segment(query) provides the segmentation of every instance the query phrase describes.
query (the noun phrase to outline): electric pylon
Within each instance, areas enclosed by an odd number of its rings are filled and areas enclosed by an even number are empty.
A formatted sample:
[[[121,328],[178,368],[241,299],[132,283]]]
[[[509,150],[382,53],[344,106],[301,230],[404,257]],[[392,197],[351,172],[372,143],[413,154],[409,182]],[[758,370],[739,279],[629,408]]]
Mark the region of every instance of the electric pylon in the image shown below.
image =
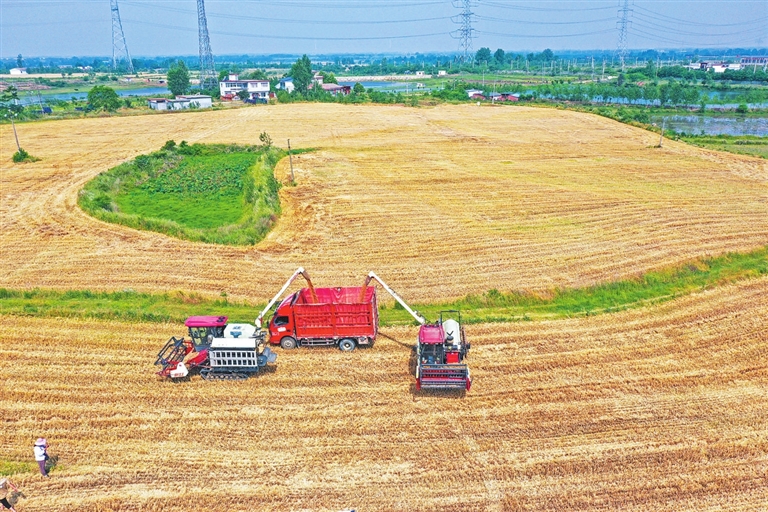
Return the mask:
[[[134,74],[134,69],[125,38],[120,17],[117,0],[111,0],[112,32],[112,68],[117,71],[119,61],[125,60],[128,74]]]
[[[621,68],[623,72],[625,69],[625,61],[627,54],[627,31],[629,23],[629,16],[632,11],[629,7],[629,0],[620,0],[620,7],[618,11],[619,20],[617,23],[619,30],[619,36],[617,48],[617,52],[621,63]]]
[[[453,21],[461,26],[450,34],[452,37],[459,40],[459,50],[463,62],[466,62],[474,58],[472,43],[473,34],[472,21],[474,14],[471,9],[474,0],[452,0],[453,6],[462,9],[462,13],[452,18]]]
[[[200,89],[206,89],[217,88],[218,84],[207,26],[207,21],[204,4],[204,0],[197,0],[198,19],[199,29],[199,44],[200,66]]]

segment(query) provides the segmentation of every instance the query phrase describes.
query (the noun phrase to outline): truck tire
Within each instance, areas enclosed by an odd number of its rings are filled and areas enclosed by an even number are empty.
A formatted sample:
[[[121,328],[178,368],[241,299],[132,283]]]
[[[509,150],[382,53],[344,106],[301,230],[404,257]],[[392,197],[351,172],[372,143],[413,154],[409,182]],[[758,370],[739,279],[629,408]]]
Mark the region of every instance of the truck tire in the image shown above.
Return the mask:
[[[289,350],[293,349],[297,347],[297,343],[296,339],[290,336],[287,336],[282,338],[280,344],[283,349]]]
[[[354,350],[356,346],[355,340],[347,338],[341,339],[338,345],[340,350],[342,351],[349,352]]]

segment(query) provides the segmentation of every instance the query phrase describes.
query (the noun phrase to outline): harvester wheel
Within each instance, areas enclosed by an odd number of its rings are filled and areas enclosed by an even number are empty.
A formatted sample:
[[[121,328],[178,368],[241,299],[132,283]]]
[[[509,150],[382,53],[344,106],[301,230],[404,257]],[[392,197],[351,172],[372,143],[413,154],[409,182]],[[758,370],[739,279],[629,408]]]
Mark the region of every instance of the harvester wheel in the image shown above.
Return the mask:
[[[340,350],[343,351],[348,352],[354,350],[356,346],[356,344],[354,340],[347,338],[340,340],[339,345],[338,345]]]
[[[297,342],[295,338],[289,336],[285,336],[287,337],[282,338],[280,344],[282,348],[288,350],[293,349],[297,347]]]

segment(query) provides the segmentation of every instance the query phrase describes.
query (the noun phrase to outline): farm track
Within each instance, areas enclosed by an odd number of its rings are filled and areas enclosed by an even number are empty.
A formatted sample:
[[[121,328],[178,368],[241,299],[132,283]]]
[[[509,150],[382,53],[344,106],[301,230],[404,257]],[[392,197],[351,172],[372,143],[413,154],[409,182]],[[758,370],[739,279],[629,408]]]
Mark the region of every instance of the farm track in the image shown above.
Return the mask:
[[[13,476],[29,497],[18,507],[25,512],[66,511],[309,510],[692,510],[768,510],[768,394],[768,277],[718,287],[647,308],[578,319],[467,326],[474,386],[466,396],[414,394],[409,365],[415,327],[384,328],[375,348],[345,354],[331,349],[280,351],[276,369],[243,382],[157,382],[152,375],[154,355],[168,336],[183,334],[181,326],[5,316],[0,352],[0,459],[30,461],[32,440],[47,435],[60,462],[49,482],[29,473]],[[4,150],[0,178],[0,287],[154,291],[185,290],[263,302],[299,264],[307,268],[318,286],[356,284],[373,269],[409,301],[430,302],[496,289],[540,291],[621,279],[702,256],[768,245],[768,171],[764,160],[718,153],[668,141],[656,150],[657,136],[598,117],[555,110],[453,106],[430,108],[296,104],[277,107],[20,124],[22,146],[43,161],[13,166]],[[318,151],[293,158],[299,185],[281,190],[284,212],[274,231],[257,247],[235,248],[191,243],[95,221],[76,208],[77,192],[89,178],[127,159],[158,149],[166,141],[255,143],[262,131],[295,147],[318,147]],[[1,148],[13,148],[12,131],[0,125]],[[288,161],[277,168],[278,179],[287,179]]]
[[[12,460],[28,460],[31,440],[45,433],[60,464],[48,482],[30,474],[15,476],[29,497],[21,503],[24,511],[154,510],[370,510],[762,510],[767,507],[768,429],[766,422],[768,277],[699,293],[652,308],[588,318],[548,322],[472,325],[467,329],[473,345],[469,360],[476,384],[463,398],[448,394],[415,394],[408,366],[415,327],[386,328],[375,347],[347,354],[331,349],[280,351],[276,370],[242,382],[206,382],[197,377],[179,384],[153,380],[152,356],[163,338],[180,334],[180,326],[4,317],[0,414],[4,422],[0,452]]]
[[[297,104],[276,107],[22,124],[19,128],[24,148],[43,161],[17,166],[3,160],[0,181],[0,242],[5,249],[0,265],[0,287],[156,291],[185,290],[263,302],[299,264],[309,270],[318,285],[354,285],[373,269],[410,300],[425,302],[455,298],[492,289],[545,292],[555,287],[582,286],[625,278],[697,257],[751,249],[768,244],[768,171],[765,160],[713,152],[666,140],[664,149],[655,149],[656,135],[595,116],[547,109],[458,106],[414,109],[401,107]],[[283,216],[266,240],[255,247],[225,247],[192,243],[95,221],[76,207],[77,192],[87,180],[123,161],[159,148],[166,141],[255,143],[263,130],[278,144],[290,137],[294,147],[316,147],[319,151],[294,158],[298,186],[282,188]],[[13,147],[12,132],[2,125],[0,136],[4,148]],[[283,160],[277,170],[278,179],[287,180],[289,163]]]

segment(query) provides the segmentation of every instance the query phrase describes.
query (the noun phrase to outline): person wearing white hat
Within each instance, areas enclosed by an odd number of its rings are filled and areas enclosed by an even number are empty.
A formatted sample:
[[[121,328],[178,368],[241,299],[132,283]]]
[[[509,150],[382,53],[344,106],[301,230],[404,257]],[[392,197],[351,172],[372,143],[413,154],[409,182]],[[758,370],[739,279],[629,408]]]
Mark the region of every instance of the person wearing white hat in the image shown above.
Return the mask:
[[[46,463],[49,458],[47,451],[48,444],[46,438],[38,438],[33,448],[35,459],[38,463],[40,471],[43,477],[49,478],[46,468]]]
[[[0,496],[3,496],[0,499],[0,505],[12,512],[16,512],[15,508],[12,506],[8,500],[8,487],[12,488],[16,492],[18,492],[18,488],[9,480],[6,478],[2,478],[4,479],[0,479]]]

